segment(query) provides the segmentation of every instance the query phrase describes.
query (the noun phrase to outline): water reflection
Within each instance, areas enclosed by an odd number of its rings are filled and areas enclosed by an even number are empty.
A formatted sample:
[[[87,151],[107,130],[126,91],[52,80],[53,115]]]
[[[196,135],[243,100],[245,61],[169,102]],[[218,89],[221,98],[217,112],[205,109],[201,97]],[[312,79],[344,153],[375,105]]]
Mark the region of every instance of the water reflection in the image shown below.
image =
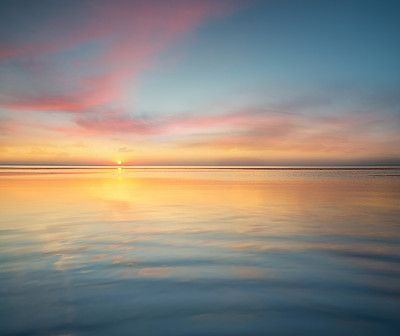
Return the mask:
[[[28,174],[11,173],[0,178],[1,193],[1,260],[0,283],[2,301],[0,322],[6,334],[75,334],[79,335],[142,334],[159,335],[218,334],[295,334],[395,334],[398,326],[400,259],[398,218],[399,218],[400,181],[397,170],[325,171],[291,170],[228,170],[196,169],[188,170],[134,169],[117,167],[117,169],[65,170],[58,174],[46,169]]]

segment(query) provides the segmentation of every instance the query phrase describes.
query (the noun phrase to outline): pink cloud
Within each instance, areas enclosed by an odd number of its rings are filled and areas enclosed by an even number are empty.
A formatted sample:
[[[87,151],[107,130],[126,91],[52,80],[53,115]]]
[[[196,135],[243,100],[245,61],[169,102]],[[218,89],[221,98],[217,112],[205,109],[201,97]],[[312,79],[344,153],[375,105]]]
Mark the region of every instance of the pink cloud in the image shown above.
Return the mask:
[[[398,135],[385,129],[383,132],[376,129],[375,124],[371,122],[369,117],[360,115],[356,117],[352,115],[330,118],[324,118],[284,112],[252,109],[217,115],[205,115],[200,113],[174,114],[166,116],[150,117],[146,116],[138,117],[129,116],[124,110],[118,109],[101,113],[75,114],[69,126],[57,118],[55,114],[51,124],[42,124],[40,118],[21,119],[5,118],[0,119],[0,139],[14,139],[17,133],[18,139],[27,138],[49,139],[49,143],[57,143],[50,139],[64,139],[65,135],[74,140],[100,138],[111,142],[117,139],[119,144],[129,144],[132,136],[139,135],[144,142],[161,141],[175,150],[193,148],[201,148],[214,151],[226,151],[237,150],[241,153],[256,153],[260,151],[267,153],[286,153],[291,156],[302,155],[310,157],[317,153],[327,158],[337,155],[366,157],[384,155],[388,156],[398,153]],[[382,124],[387,126],[392,121],[382,118]]]
[[[44,66],[33,76],[26,71],[30,85],[26,90],[16,93],[11,90],[0,97],[0,107],[12,110],[57,110],[86,112],[92,108],[109,104],[122,104],[126,95],[127,83],[136,82],[145,69],[152,68],[154,60],[160,52],[167,48],[184,35],[192,31],[210,17],[219,16],[232,10],[234,1],[196,0],[156,0],[136,1],[120,0],[118,1],[102,1],[88,2],[87,17],[75,25],[74,18],[57,13],[56,18],[38,27],[34,35],[36,40],[27,40],[17,41],[12,45],[0,45],[0,58],[6,59],[11,58],[18,60],[25,57],[42,60]],[[76,59],[76,53],[71,56],[60,55],[60,52],[77,50],[94,45],[99,49],[91,58]],[[77,69],[65,70],[65,57],[69,57],[70,64],[74,64]]]
[[[199,132],[228,132],[250,132],[254,134],[267,133],[271,136],[278,133],[289,132],[293,125],[296,115],[272,111],[267,112],[263,111],[252,110],[216,115],[206,115],[202,113],[194,113],[178,114],[158,116],[145,116],[141,117],[128,115],[125,111],[121,110],[113,110],[106,113],[79,114],[74,120],[76,127],[72,128],[58,128],[57,131],[76,134],[122,135],[126,134],[155,135],[180,135],[191,134]]]

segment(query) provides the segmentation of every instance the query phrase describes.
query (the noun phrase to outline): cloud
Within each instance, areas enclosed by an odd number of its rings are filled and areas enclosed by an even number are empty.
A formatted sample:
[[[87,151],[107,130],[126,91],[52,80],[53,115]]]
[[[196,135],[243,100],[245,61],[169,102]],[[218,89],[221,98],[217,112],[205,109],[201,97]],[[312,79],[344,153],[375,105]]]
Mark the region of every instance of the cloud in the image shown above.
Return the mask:
[[[345,115],[325,117],[301,114],[262,110],[246,110],[218,117],[214,116],[210,117],[194,118],[189,122],[184,119],[183,123],[192,127],[196,126],[187,138],[182,138],[180,145],[186,147],[199,147],[228,150],[255,151],[281,151],[295,153],[306,153],[310,152],[321,153],[370,153],[382,151],[393,151],[395,147],[393,142],[394,134],[386,130],[392,119],[386,117],[376,117],[360,114],[356,115],[349,113]],[[196,135],[196,131],[203,131],[209,127],[219,125],[219,132],[209,134],[202,132]]]
[[[119,149],[118,147],[118,152],[121,153],[129,153],[134,151],[134,149],[126,147],[120,147]]]
[[[250,162],[278,163],[302,161],[300,162],[348,162],[386,158],[399,158],[398,144],[400,139],[398,133],[391,129],[392,120],[390,116],[373,117],[369,115],[349,113],[341,116],[317,116],[271,110],[265,108],[253,109],[233,111],[229,113],[208,115],[199,111],[158,116],[131,116],[123,110],[104,111],[100,114],[76,114],[69,125],[56,118],[49,124],[43,124],[39,118],[19,118],[3,117],[0,121],[0,138],[4,149],[27,145],[24,139],[29,137],[30,143],[42,147],[59,146],[61,152],[67,149],[81,158],[87,148],[82,151],[76,145],[80,143],[90,144],[91,156],[96,148],[101,148],[98,157],[103,157],[105,147],[109,153],[125,153],[129,158],[135,150],[135,160],[150,160],[147,156],[164,160],[169,157],[169,163],[184,161],[204,162],[221,157],[227,165],[230,162]]]
[[[221,132],[248,131],[254,133],[265,133],[274,134],[289,131],[294,121],[298,116],[295,114],[276,111],[271,111],[251,109],[242,111],[222,114],[206,114],[201,111],[188,113],[183,113],[155,116],[144,115],[140,116],[133,116],[121,109],[106,112],[87,114],[79,114],[74,119],[75,127],[58,127],[52,130],[73,134],[84,134],[115,135],[134,134],[151,136],[156,135],[179,135],[190,134],[198,132],[213,132],[217,131]]]
[[[50,4],[52,19],[43,23],[33,22],[31,26],[33,33],[20,34],[12,41],[2,42],[0,46],[1,65],[7,69],[14,85],[2,88],[0,98],[0,107],[11,110],[38,110],[43,111],[56,110],[85,113],[106,104],[123,105],[129,86],[136,82],[143,72],[153,67],[158,54],[175,43],[179,38],[192,31],[209,18],[219,16],[233,10],[235,1],[189,0],[99,1],[75,2],[65,11],[63,5],[58,9]],[[41,64],[33,70],[34,64]]]
[[[260,150],[305,153],[317,152],[324,153],[349,153],[379,151],[386,145],[388,150],[393,147],[393,134],[384,129],[392,122],[386,117],[375,117],[361,114],[357,115],[350,114],[339,116],[318,116],[271,110],[261,108],[259,109],[246,109],[223,114],[208,115],[200,111],[196,112],[174,114],[158,116],[131,116],[122,110],[113,111],[107,114],[93,115],[84,114],[76,117],[74,126],[67,128],[58,128],[53,130],[68,134],[110,136],[117,136],[127,138],[138,135],[149,140],[163,138],[165,143],[169,141],[176,146],[185,148],[193,147],[226,150],[256,151]]]

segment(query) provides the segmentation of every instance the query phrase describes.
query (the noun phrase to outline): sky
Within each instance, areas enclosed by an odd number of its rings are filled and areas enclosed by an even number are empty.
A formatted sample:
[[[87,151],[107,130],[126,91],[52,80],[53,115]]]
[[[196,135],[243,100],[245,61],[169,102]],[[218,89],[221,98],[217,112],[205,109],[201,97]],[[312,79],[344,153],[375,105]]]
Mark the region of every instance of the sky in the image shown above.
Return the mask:
[[[400,19],[400,2],[395,0],[237,0],[0,0],[0,164],[114,164],[119,160],[128,165],[365,165],[400,164]]]

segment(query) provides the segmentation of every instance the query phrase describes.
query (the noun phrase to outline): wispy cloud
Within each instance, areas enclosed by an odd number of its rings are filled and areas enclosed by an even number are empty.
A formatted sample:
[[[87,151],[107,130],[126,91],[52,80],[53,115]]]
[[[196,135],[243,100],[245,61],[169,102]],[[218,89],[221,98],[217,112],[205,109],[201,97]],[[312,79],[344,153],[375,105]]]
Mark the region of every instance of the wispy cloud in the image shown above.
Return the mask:
[[[232,10],[234,2],[230,1],[160,0],[134,1],[123,0],[113,1],[100,1],[87,1],[73,10],[62,13],[63,8],[54,9],[53,19],[45,23],[32,27],[36,31],[34,35],[25,34],[11,42],[0,44],[0,56],[2,64],[17,64],[19,74],[23,70],[25,76],[12,78],[17,82],[18,90],[3,88],[0,97],[0,107],[12,110],[56,110],[87,113],[94,108],[108,104],[122,104],[127,93],[127,83],[137,81],[142,72],[152,67],[155,57],[163,50],[175,42],[184,35],[192,31],[210,17],[221,15]],[[35,68],[35,75],[31,72],[36,63],[41,65]],[[79,12],[84,11],[84,19]],[[26,85],[23,81],[28,81],[30,85]],[[27,63],[27,59],[34,60]]]

